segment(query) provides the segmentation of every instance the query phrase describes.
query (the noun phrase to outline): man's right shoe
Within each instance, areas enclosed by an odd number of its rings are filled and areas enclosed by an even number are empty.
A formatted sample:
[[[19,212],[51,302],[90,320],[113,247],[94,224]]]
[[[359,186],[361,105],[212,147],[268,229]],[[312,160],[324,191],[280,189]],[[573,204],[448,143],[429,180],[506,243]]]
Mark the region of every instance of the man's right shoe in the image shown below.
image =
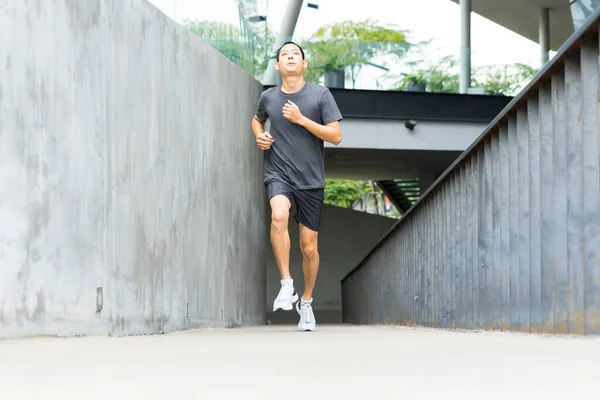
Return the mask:
[[[293,309],[293,305],[298,299],[298,294],[294,293],[294,288],[292,284],[286,283],[282,283],[282,285],[278,295],[275,300],[273,306],[273,312],[277,311],[278,309],[282,309],[288,311]]]
[[[300,316],[300,320],[298,326],[300,331],[316,331],[316,323],[314,315],[312,308],[312,302],[305,302],[302,300],[296,303],[296,307],[297,311]]]

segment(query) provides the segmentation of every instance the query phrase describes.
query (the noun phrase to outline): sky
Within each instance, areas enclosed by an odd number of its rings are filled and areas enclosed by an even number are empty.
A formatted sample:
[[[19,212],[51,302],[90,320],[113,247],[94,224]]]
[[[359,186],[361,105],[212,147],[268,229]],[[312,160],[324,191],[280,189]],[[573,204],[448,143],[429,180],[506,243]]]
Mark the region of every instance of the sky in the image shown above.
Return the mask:
[[[394,24],[400,29],[409,31],[409,41],[416,42],[434,39],[433,44],[428,48],[433,59],[447,55],[460,55],[460,7],[450,0],[308,0],[319,5],[317,10],[303,6],[294,33],[294,39],[307,38],[320,27],[345,20],[364,20],[368,18],[384,24]],[[471,46],[473,66],[500,64],[524,63],[539,68],[540,52],[538,44],[474,13],[471,18]],[[211,20],[239,24],[236,0],[148,0],[173,20],[181,23],[186,19]],[[277,31],[283,17],[288,0],[258,0],[258,14],[266,14],[269,26]]]

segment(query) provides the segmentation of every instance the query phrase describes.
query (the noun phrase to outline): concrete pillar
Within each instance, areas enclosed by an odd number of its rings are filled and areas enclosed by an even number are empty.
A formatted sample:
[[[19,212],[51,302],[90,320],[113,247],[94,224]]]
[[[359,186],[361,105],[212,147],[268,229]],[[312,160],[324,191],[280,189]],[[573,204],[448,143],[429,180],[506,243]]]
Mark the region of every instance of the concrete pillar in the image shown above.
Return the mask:
[[[273,58],[270,59],[265,72],[263,83],[265,85],[277,85],[280,81],[279,73],[275,70],[273,66],[276,60],[275,55],[278,49],[287,41],[292,40],[293,34],[303,2],[303,0],[289,0],[288,5],[279,30],[278,35],[273,48],[272,55]]]
[[[540,67],[542,67],[549,61],[550,39],[550,32],[549,9],[544,7],[541,11],[539,22],[539,40],[541,55],[541,63]]]
[[[467,93],[471,83],[471,9],[471,0],[460,0],[461,16],[461,41],[460,64],[460,93],[463,94]]]

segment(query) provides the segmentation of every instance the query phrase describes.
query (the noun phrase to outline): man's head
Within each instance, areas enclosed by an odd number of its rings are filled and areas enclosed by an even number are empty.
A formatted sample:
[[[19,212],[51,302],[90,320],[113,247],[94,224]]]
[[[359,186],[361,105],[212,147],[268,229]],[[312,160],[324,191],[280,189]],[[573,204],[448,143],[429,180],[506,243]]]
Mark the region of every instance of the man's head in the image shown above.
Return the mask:
[[[304,70],[307,66],[307,62],[304,58],[304,52],[300,46],[293,42],[290,41],[283,44],[278,51],[276,59],[275,68],[277,70],[284,76],[303,75]]]

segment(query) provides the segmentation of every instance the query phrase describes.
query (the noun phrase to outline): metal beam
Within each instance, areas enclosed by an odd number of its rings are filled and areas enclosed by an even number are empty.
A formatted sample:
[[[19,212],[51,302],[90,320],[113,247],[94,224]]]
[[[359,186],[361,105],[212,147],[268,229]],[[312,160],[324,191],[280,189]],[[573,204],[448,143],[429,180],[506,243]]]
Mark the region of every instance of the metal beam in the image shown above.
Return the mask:
[[[467,93],[471,83],[471,9],[472,11],[471,0],[460,0],[461,16],[461,41],[460,64],[460,93],[464,94]]]
[[[342,114],[346,118],[385,119],[397,120],[398,124],[403,126],[406,120],[416,120],[418,125],[423,121],[481,122],[488,123],[500,113],[512,99],[512,97],[491,95],[481,96],[450,93],[416,92],[394,91],[360,90],[329,88]],[[273,86],[264,86],[265,90]]]
[[[277,85],[279,81],[278,79],[279,73],[274,69],[275,55],[278,49],[286,42],[292,40],[294,30],[303,4],[303,0],[289,0],[287,8],[281,24],[279,32],[272,51],[272,57],[269,61],[266,69],[263,84],[266,85]]]

